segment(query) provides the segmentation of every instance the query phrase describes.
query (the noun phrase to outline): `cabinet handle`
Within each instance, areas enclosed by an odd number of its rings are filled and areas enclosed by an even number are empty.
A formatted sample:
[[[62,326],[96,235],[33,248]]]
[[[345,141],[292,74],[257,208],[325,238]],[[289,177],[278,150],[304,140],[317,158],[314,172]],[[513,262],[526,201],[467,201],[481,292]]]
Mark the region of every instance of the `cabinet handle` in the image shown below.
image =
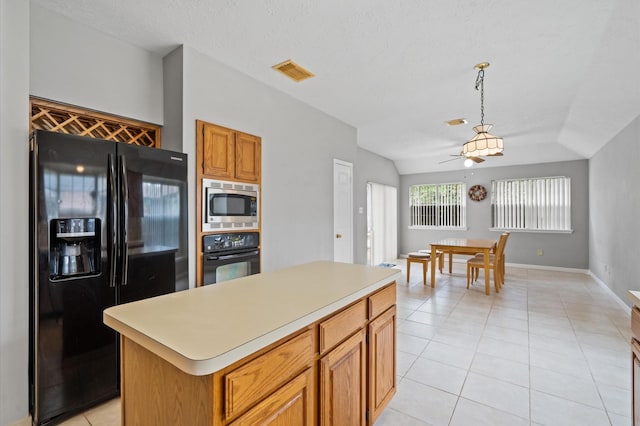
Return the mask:
[[[339,238],[337,239],[342,238],[342,235],[340,234],[336,234],[336,238]]]

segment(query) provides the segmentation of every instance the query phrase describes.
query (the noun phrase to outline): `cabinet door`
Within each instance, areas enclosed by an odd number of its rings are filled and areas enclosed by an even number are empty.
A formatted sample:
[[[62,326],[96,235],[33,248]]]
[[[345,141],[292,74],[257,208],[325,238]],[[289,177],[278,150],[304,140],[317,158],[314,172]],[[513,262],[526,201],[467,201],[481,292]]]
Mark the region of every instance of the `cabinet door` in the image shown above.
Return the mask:
[[[394,305],[369,324],[368,330],[369,336],[369,359],[368,380],[369,384],[368,395],[369,424],[373,424],[395,393],[396,389],[396,308]]]
[[[366,354],[365,331],[363,328],[320,360],[320,425],[351,426],[365,425],[366,383]]]
[[[224,379],[225,397],[225,414],[227,418],[233,418],[276,390],[308,367],[312,365],[314,344],[312,331],[308,331],[274,348],[268,352],[254,359],[226,374]]]
[[[235,142],[235,178],[239,180],[260,183],[261,141],[259,137],[237,132]]]
[[[258,404],[231,424],[231,426],[260,425],[280,426],[305,425],[315,425],[314,405],[313,402],[314,395],[313,388],[313,369],[310,368],[286,384]]]
[[[632,426],[640,426],[640,358],[639,360],[640,352],[640,344],[636,337],[636,333],[635,331],[631,342],[632,376]]]
[[[203,127],[203,174],[206,175],[219,178],[234,178],[234,168],[235,162],[234,133],[232,130],[205,123]]]

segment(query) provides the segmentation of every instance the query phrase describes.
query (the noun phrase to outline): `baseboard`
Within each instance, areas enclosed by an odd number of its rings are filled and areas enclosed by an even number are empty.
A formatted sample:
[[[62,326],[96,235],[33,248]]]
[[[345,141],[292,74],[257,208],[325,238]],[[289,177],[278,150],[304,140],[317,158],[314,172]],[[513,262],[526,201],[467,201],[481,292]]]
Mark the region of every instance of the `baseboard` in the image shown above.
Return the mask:
[[[589,274],[589,270],[577,268],[560,267],[554,266],[542,265],[520,264],[510,263],[506,263],[506,266],[509,267],[523,269],[527,269],[544,270],[560,272],[567,272],[576,273]]]
[[[31,416],[28,416],[24,418],[9,424],[9,426],[31,426],[32,424]]]
[[[505,266],[513,268],[543,270],[563,272],[581,273],[588,275],[601,287],[622,307],[629,311],[632,309],[599,278],[588,269],[573,268],[539,265],[522,264],[510,263],[506,263]],[[453,263],[465,263],[468,258],[456,258],[454,254]],[[407,258],[407,254],[401,254],[399,258]]]
[[[612,289],[605,284],[602,280],[590,271],[588,273],[593,280],[601,287],[611,296],[617,301],[619,305],[631,313],[631,307],[626,304],[623,300],[619,298],[617,294],[615,294]]]

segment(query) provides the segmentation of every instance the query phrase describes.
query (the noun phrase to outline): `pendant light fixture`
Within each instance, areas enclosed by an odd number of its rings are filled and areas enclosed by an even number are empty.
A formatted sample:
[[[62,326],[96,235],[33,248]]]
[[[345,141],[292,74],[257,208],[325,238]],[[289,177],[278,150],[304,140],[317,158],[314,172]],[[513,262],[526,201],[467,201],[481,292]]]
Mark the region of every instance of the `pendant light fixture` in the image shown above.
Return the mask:
[[[477,64],[474,68],[478,70],[475,86],[475,89],[481,91],[481,124],[472,128],[477,134],[463,145],[463,155],[466,157],[476,157],[501,155],[503,151],[503,139],[489,133],[492,126],[491,124],[484,124],[484,70],[491,65],[487,62]]]

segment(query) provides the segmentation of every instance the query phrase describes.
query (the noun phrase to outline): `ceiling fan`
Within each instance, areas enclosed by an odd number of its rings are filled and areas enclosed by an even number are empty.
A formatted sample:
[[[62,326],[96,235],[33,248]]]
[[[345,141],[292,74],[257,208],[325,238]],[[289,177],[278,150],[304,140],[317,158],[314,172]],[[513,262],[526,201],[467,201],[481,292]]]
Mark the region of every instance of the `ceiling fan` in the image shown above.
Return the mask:
[[[485,159],[479,156],[475,156],[469,157],[464,156],[463,152],[459,152],[461,153],[457,155],[448,155],[452,157],[457,157],[447,160],[445,160],[438,163],[440,164],[445,163],[459,159],[468,159],[476,163],[481,163],[485,161]],[[498,153],[487,155],[488,157],[495,156],[503,156],[503,152],[498,152]]]
[[[445,163],[459,159],[469,159],[476,163],[481,163],[485,161],[483,158],[479,157],[465,157],[461,151],[460,154],[456,155],[448,155],[455,158],[450,159],[442,161],[439,162],[439,164]]]

